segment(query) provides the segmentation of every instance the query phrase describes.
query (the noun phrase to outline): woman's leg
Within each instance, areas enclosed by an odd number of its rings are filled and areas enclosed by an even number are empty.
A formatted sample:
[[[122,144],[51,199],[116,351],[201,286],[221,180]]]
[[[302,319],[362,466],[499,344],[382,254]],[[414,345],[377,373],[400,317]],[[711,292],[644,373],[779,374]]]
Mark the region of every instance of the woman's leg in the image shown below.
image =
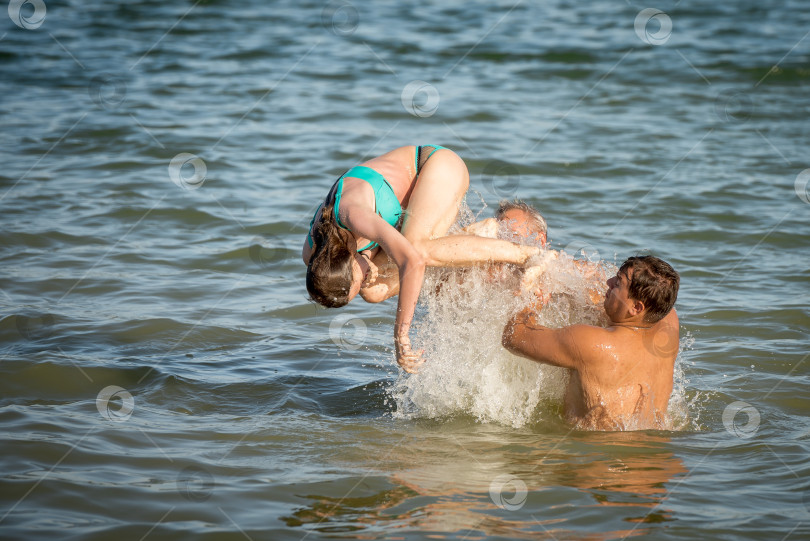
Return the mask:
[[[460,205],[469,186],[469,173],[463,160],[450,150],[440,149],[435,152],[424,166],[409,199],[401,232],[419,251],[428,266],[465,266],[492,261],[514,263],[522,263],[539,250],[534,247],[517,245],[511,242],[462,234],[446,236],[447,232],[456,219]]]

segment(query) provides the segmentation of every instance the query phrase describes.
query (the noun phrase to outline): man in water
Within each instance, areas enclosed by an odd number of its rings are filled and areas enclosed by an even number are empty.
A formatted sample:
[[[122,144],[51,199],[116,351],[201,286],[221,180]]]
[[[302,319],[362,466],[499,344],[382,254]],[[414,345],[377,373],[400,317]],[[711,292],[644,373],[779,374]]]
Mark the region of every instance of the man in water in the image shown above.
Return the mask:
[[[512,201],[501,201],[493,219],[489,218],[472,224],[463,229],[465,233],[492,238],[501,238],[521,244],[537,245],[543,247],[547,244],[547,223],[538,210],[524,202],[519,200]]]
[[[505,348],[515,354],[539,362],[570,369],[570,379],[565,393],[564,406],[566,418],[580,427],[601,430],[631,430],[665,428],[667,422],[666,411],[673,384],[673,371],[679,343],[678,316],[673,308],[679,288],[679,275],[669,264],[654,256],[630,257],[624,262],[615,276],[607,281],[608,289],[603,304],[610,323],[606,328],[586,325],[574,325],[556,329],[547,328],[538,323],[531,307],[527,307],[510,319],[504,330],[502,341]]]
[[[547,222],[537,209],[520,200],[501,201],[494,217],[474,223],[464,229],[466,233],[505,240],[521,244],[535,245],[546,248],[547,242]],[[533,290],[537,296],[546,302],[550,302],[550,294],[545,291],[546,287],[541,284],[541,278],[549,266],[562,255],[560,251],[547,249],[538,256],[524,269],[509,269],[508,265],[493,265],[490,274],[490,278],[509,284],[511,276],[516,274],[521,277],[520,290]],[[607,277],[603,266],[597,263],[583,260],[573,260],[577,274],[587,279],[591,284],[587,289],[588,296],[594,305],[602,304],[602,294],[601,289]]]

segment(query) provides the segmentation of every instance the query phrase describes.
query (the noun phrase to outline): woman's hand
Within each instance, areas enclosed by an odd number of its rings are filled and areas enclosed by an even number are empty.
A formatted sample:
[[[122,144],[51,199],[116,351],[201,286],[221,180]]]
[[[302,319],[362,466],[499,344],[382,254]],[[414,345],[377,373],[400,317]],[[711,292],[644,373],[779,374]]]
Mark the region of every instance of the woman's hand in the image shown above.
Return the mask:
[[[395,341],[397,357],[397,362],[402,369],[409,373],[414,374],[418,372],[418,368],[426,361],[423,357],[424,349],[417,352],[412,351],[409,336],[395,336]]]

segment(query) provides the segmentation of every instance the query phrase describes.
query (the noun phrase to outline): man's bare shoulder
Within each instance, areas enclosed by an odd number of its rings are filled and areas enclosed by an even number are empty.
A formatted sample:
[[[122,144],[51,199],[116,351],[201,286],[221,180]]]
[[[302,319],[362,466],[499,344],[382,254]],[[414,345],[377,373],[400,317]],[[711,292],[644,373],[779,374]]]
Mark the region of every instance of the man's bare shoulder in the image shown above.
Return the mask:
[[[679,324],[679,319],[677,314],[675,308],[672,308],[669,313],[656,324],[657,326],[664,327],[673,327],[678,328]]]
[[[605,328],[591,325],[581,324],[566,326],[562,330],[567,333],[570,337],[574,337],[578,339],[585,339],[605,336],[609,334],[611,328]]]
[[[566,327],[560,330],[564,337],[565,341],[574,346],[581,356],[590,356],[603,350],[603,346],[611,344],[615,339],[612,329],[589,325],[579,324]]]
[[[678,316],[673,308],[666,316],[652,327],[651,332],[647,333],[646,339],[652,347],[650,348],[657,356],[674,361],[679,350],[680,330]]]

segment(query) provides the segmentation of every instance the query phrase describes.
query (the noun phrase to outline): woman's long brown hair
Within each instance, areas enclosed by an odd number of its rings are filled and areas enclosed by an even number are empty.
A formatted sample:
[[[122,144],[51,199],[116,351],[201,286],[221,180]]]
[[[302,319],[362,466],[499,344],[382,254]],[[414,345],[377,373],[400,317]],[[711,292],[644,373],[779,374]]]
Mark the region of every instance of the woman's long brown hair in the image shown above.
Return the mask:
[[[311,234],[314,246],[312,254],[307,268],[306,281],[306,286],[312,300],[326,307],[340,307],[347,304],[353,276],[352,271],[352,265],[353,255],[348,245],[350,233],[337,225],[334,213],[334,203],[332,202],[323,207],[321,219],[314,225]]]

